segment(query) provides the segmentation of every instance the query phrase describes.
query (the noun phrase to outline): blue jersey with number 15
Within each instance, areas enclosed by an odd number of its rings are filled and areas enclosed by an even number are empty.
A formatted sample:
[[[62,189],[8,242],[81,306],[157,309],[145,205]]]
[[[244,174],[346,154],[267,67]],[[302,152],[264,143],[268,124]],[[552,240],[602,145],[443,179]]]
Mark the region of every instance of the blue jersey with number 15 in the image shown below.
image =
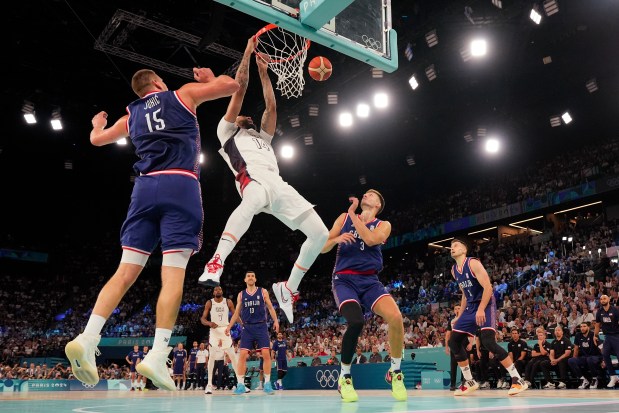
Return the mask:
[[[199,179],[199,157],[201,149],[201,145],[198,122],[195,114],[180,98],[176,91],[167,91],[150,93],[128,105],[127,110],[129,117],[127,123],[127,129],[139,159],[133,166],[137,174],[146,174],[151,172],[174,169],[184,170],[193,172]]]

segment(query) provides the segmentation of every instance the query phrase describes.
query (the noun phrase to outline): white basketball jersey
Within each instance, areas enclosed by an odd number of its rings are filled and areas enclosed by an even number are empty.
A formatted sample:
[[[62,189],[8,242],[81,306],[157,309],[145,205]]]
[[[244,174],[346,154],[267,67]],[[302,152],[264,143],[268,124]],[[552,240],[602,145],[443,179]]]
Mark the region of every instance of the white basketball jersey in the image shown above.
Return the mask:
[[[219,326],[227,326],[229,323],[229,309],[227,303],[227,299],[224,298],[219,304],[213,299],[211,299],[212,305],[210,313],[210,317],[211,321],[215,323]]]
[[[222,146],[219,152],[226,161],[235,176],[246,170],[250,178],[258,178],[265,175],[274,174],[279,177],[279,171],[275,154],[271,146],[272,136],[263,131],[259,132],[252,129],[244,129],[240,128],[233,123],[228,122],[222,118],[218,126],[217,133],[219,139]]]

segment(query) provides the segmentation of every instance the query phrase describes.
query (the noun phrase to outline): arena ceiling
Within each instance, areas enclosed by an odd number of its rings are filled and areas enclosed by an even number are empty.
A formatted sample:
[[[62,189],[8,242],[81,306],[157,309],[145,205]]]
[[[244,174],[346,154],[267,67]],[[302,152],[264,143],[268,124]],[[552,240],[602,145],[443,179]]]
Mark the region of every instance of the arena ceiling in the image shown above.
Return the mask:
[[[617,136],[619,112],[618,1],[558,0],[559,12],[546,17],[541,2],[504,0],[500,10],[489,0],[393,0],[393,25],[399,36],[399,70],[375,80],[369,66],[315,44],[308,56],[326,55],[334,64],[333,76],[324,83],[308,80],[302,99],[278,99],[281,134],[274,143],[276,148],[283,142],[294,143],[297,154],[293,161],[280,160],[282,176],[315,204],[328,225],[346,205],[346,196],[370,188],[381,189],[392,207],[410,204],[425,197],[472,185],[484,176],[511,173],[537,160]],[[0,138],[0,166],[4,183],[4,227],[31,226],[35,231],[51,222],[119,222],[127,209],[132,165],[135,160],[130,146],[91,147],[88,138],[91,116],[105,109],[113,119],[123,115],[125,105],[134,98],[128,84],[133,72],[147,65],[95,49],[95,43],[119,9],[200,38],[200,43],[194,47],[175,37],[129,26],[109,44],[186,70],[196,65],[211,67],[217,74],[233,68],[235,52],[242,52],[247,39],[265,23],[209,0],[106,2],[87,0],[53,0],[45,2],[17,2],[10,5],[10,17],[13,21],[4,65],[9,67],[2,85],[4,130]],[[217,154],[216,124],[224,112],[227,100],[206,104],[198,110],[206,161],[202,173],[207,218],[219,222],[217,232],[238,200],[229,171]],[[337,125],[337,115],[361,101],[369,102],[377,90],[388,92],[391,105],[383,112],[373,111],[370,120],[356,120],[351,129],[343,130]],[[472,38],[483,36],[488,40],[488,54],[484,59],[463,61],[460,52]],[[262,112],[261,95],[255,70],[243,111],[258,118]],[[480,128],[502,140],[502,152],[496,157],[485,156]],[[23,101],[33,102],[39,121],[37,125],[27,127],[22,117]],[[575,121],[568,125],[551,127],[549,117],[569,111]],[[60,109],[65,129],[54,133],[48,123],[54,109]],[[176,73],[158,70],[172,89],[188,80]],[[540,25],[533,24],[528,13],[536,2],[543,17]],[[429,48],[424,35],[436,29],[439,44]],[[425,69],[433,64],[438,77],[430,83],[425,75]],[[327,105],[327,93],[338,92],[339,105]],[[407,82],[413,73],[419,79],[420,87],[414,92]],[[319,117],[308,117],[309,104],[319,104]],[[595,77],[599,89],[590,94],[585,83]],[[288,117],[299,115],[301,126],[293,129]],[[312,133],[314,144],[305,147],[303,136]],[[410,62],[404,54],[409,43],[414,54]],[[406,156],[414,156],[415,166],[407,165]],[[465,142],[464,135],[469,131],[474,142]],[[544,65],[543,58],[549,56],[553,62]]]

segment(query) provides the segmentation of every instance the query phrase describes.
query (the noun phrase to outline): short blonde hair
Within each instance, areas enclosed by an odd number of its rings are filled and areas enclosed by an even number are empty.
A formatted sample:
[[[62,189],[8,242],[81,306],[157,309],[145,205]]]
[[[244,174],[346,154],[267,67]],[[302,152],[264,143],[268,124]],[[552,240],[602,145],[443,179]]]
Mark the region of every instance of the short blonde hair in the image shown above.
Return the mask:
[[[156,73],[152,70],[148,69],[140,69],[133,75],[131,83],[132,89],[141,99],[144,96],[147,89],[151,84],[152,80],[157,77]]]

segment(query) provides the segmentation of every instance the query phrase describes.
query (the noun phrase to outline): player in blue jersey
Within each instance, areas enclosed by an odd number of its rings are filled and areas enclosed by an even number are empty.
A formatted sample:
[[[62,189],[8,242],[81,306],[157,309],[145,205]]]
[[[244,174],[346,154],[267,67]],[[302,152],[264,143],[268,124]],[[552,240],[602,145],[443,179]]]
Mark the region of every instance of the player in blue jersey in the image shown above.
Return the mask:
[[[147,378],[140,374],[137,375],[137,380],[138,386],[140,390],[144,390],[146,388],[147,384]],[[140,352],[140,361],[143,360],[148,353],[149,352],[149,348],[146,344]]]
[[[194,388],[198,389],[197,378],[197,354],[199,350],[198,343],[197,341],[193,341],[193,347],[189,350],[188,371],[187,381],[188,383],[188,390],[193,390]]]
[[[271,368],[270,343],[267,320],[267,310],[272,317],[274,331],[279,332],[279,323],[268,293],[266,289],[256,286],[256,274],[252,271],[248,271],[245,276],[246,289],[238,294],[235,311],[225,332],[228,336],[233,325],[240,320],[243,325],[239,347],[240,351],[237,367],[237,376],[244,377],[246,372],[246,361],[250,351],[255,347],[261,351],[264,365],[264,391],[268,394],[274,394],[270,379]],[[234,394],[242,394],[249,391],[240,379]]]
[[[288,367],[288,360],[287,344],[282,333],[278,332],[277,336],[277,340],[273,341],[272,348],[272,352],[271,357],[276,360],[276,365],[278,377],[276,383],[276,390],[283,390],[283,384],[282,380],[287,373]]]
[[[134,345],[132,351],[130,351],[126,357],[126,361],[130,366],[131,391],[135,391],[135,387],[138,387],[139,390],[142,390],[138,383],[136,375],[136,365],[140,362],[142,355],[140,351],[138,345]]]
[[[610,299],[608,295],[602,295],[600,298],[600,307],[596,314],[594,336],[595,345],[598,345],[598,337],[601,330],[604,334],[604,341],[602,349],[602,353],[605,367],[608,372],[609,376],[608,388],[613,388],[619,381],[619,379],[612,364],[611,355],[619,357],[619,308],[615,307],[610,304]]]
[[[454,321],[448,345],[460,367],[465,380],[454,393],[455,397],[468,394],[478,389],[479,385],[473,378],[466,349],[470,337],[475,337],[477,330],[481,329],[480,338],[482,346],[494,355],[510,374],[512,381],[508,394],[513,395],[520,393],[529,387],[520,376],[508,352],[496,343],[496,304],[492,286],[487,272],[479,260],[468,256],[472,251],[472,242],[467,236],[461,236],[453,239],[451,243],[451,256],[455,261],[451,271],[462,292],[461,308]]]
[[[217,134],[222,146],[220,153],[224,158],[235,176],[237,189],[242,198],[240,204],[230,215],[213,256],[209,261],[198,281],[201,285],[212,286],[219,285],[226,259],[249,228],[254,215],[264,212],[271,214],[294,231],[299,230],[307,237],[291,270],[287,281],[278,282],[272,285],[273,293],[289,322],[293,322],[293,304],[298,298],[298,287],[305,274],[319,255],[322,247],[327,238],[328,230],[311,204],[280,176],[276,157],[271,144],[277,123],[277,111],[275,95],[267,69],[267,63],[261,55],[256,55],[256,61],[263,92],[265,109],[262,115],[259,131],[251,118],[240,114],[249,79],[249,67],[254,47],[254,38],[248,41],[246,50],[237,70],[236,77],[242,87],[232,97],[225,114],[219,123]]]
[[[239,89],[239,83],[225,75],[216,77],[210,69],[196,67],[193,71],[196,82],[188,83],[175,91],[169,91],[165,82],[153,70],[143,69],[135,73],[132,79],[132,88],[139,98],[126,107],[127,114],[106,129],[108,113],[100,111],[92,120],[91,143],[96,146],[111,144],[129,135],[139,160],[133,165],[136,176],[127,216],[121,228],[122,257],[115,273],[101,290],[84,331],[65,346],[65,351],[76,377],[86,384],[95,385],[99,379],[95,358],[102,328],[123,297],[139,276],[153,250],[160,244],[163,255],[161,273],[162,284],[157,304],[155,337],[152,349],[137,367],[137,372],[151,379],[157,387],[169,390],[176,389],[165,365],[169,351],[168,346],[181,301],[186,266],[191,256],[200,249],[202,241],[203,212],[199,179],[201,142],[196,112],[198,106],[204,102],[231,95]]]
[[[172,367],[174,380],[176,383],[176,390],[184,390],[186,378],[186,374],[185,376],[188,354],[184,347],[183,343],[178,343],[177,349],[173,351]]]
[[[389,343],[393,356],[390,368],[386,375],[386,381],[392,385],[392,396],[397,400],[407,400],[407,394],[400,366],[403,352],[404,332],[402,315],[395,301],[380,281],[378,275],[383,268],[381,246],[391,234],[391,224],[387,221],[382,221],[375,217],[384,209],[385,202],[383,196],[378,191],[371,189],[364,194],[361,201],[361,215],[356,215],[360,200],[354,197],[348,198],[351,203],[347,213],[343,213],[338,217],[329,233],[329,238],[323,248],[322,253],[328,252],[337,244],[336,262],[332,280],[332,290],[340,313],[346,319],[347,328],[342,340],[341,363],[341,372],[339,382],[339,388],[342,399],[346,402],[358,401],[358,396],[352,384],[351,369],[352,360],[364,323],[364,312],[371,311],[383,318],[388,324]]]

